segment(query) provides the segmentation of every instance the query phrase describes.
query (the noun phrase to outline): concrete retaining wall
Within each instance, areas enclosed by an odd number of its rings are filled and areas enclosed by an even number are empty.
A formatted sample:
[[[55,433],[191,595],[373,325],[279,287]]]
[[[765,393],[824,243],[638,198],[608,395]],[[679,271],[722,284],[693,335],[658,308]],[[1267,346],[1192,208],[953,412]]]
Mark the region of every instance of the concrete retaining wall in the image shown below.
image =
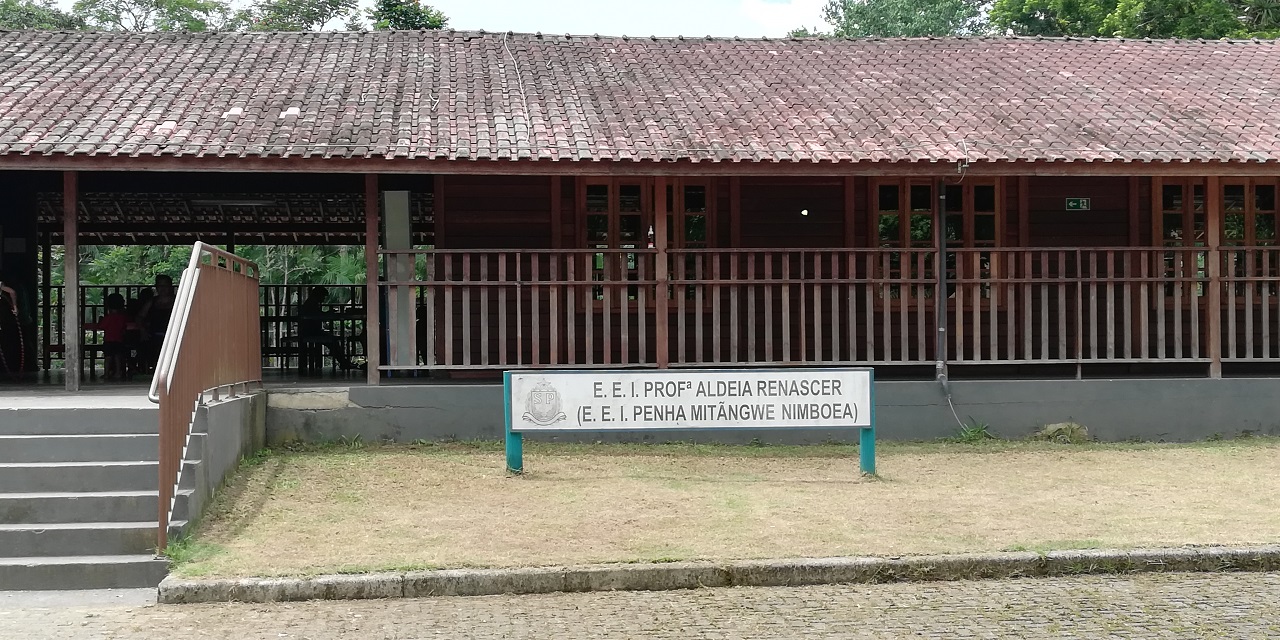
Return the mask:
[[[1218,434],[1228,438],[1248,432],[1260,435],[1280,435],[1280,378],[1226,379],[1168,379],[952,381],[952,399],[960,419],[988,424],[991,432],[1007,438],[1020,438],[1047,424],[1071,421],[1086,425],[1091,435],[1101,440],[1194,441]],[[438,384],[270,391],[267,405],[267,444],[295,441],[316,442],[358,437],[366,441],[410,442],[420,439],[498,440],[504,431],[501,385]],[[883,440],[927,440],[955,435],[958,426],[939,384],[931,381],[893,381],[876,383],[878,435]],[[586,432],[526,436],[532,439],[651,442],[682,441],[745,443],[757,439],[765,443],[792,444],[857,441],[853,431],[756,431],[614,433]]]
[[[265,392],[252,395],[241,396],[200,407],[197,412],[193,432],[204,439],[199,463],[186,467],[195,475],[191,481],[184,478],[183,487],[193,488],[193,494],[189,497],[187,530],[197,522],[215,494],[222,486],[228,475],[236,469],[241,459],[252,455],[266,446],[267,398]]]

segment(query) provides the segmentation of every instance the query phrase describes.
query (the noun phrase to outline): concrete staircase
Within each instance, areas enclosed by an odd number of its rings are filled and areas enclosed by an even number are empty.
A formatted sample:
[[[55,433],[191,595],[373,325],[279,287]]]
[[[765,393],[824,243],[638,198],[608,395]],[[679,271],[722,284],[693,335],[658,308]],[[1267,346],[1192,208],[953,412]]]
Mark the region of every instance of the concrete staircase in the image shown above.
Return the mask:
[[[132,398],[102,406],[79,408],[60,407],[51,399],[47,406],[23,406],[0,410],[0,590],[38,590],[154,587],[166,575],[167,561],[156,558],[158,462],[157,410],[143,400]],[[180,487],[172,531],[184,528],[193,489]],[[187,460],[199,459],[204,435],[193,436]]]

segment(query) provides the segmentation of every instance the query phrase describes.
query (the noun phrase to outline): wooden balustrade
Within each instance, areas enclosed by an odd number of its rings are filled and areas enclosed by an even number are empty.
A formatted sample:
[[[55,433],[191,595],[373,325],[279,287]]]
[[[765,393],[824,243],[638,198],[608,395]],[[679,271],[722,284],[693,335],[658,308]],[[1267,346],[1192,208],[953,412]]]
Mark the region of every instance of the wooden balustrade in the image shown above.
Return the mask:
[[[949,249],[946,254],[943,304],[938,304],[937,252],[933,249],[675,249],[660,253],[654,250],[467,250],[395,252],[415,255],[417,276],[383,283],[389,295],[400,287],[413,288],[417,301],[420,362],[386,369],[499,369],[513,367],[652,367],[665,360],[672,366],[812,364],[929,365],[940,359],[955,364],[1209,363],[1214,340],[1222,340],[1222,361],[1258,361],[1280,357],[1280,248],[1234,248],[1215,251],[1193,248],[1005,248]],[[1210,260],[1220,260],[1221,336],[1212,336]],[[945,353],[937,354],[939,328],[943,330]],[[666,260],[665,278],[659,280],[658,260]]]
[[[1274,247],[1233,248],[1223,248],[1219,252],[1222,293],[1222,317],[1223,339],[1222,358],[1224,362],[1256,362],[1280,359],[1280,248]]]

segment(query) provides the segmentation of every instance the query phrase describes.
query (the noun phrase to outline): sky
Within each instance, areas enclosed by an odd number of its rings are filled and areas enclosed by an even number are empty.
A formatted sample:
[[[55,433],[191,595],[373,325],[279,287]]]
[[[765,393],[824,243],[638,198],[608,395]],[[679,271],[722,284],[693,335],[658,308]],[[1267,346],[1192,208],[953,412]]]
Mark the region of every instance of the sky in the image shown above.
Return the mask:
[[[827,0],[424,0],[449,16],[449,26],[457,29],[528,32],[645,36],[654,35],[773,37],[782,36],[795,27],[821,25],[821,9]]]
[[[712,36],[778,37],[799,26],[821,26],[821,9],[827,0],[422,0],[448,15],[450,27],[462,30],[537,32],[582,35],[677,36]],[[69,10],[75,0],[55,0],[59,6]],[[247,5],[250,0],[233,0],[235,6]],[[363,7],[372,6],[372,0],[360,0]]]

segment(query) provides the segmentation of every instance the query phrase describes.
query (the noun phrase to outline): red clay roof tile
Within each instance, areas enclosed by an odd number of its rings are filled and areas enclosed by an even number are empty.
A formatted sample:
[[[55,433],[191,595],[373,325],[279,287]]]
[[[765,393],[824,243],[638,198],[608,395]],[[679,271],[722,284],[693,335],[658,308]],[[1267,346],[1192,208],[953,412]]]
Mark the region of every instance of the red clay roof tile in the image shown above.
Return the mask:
[[[616,38],[489,34],[443,31],[351,33],[0,33],[0,154],[385,157],[462,160],[535,159],[540,161],[647,160],[818,162],[917,161],[1280,161],[1280,46],[1277,42],[1008,39],[873,39],[852,41]]]

